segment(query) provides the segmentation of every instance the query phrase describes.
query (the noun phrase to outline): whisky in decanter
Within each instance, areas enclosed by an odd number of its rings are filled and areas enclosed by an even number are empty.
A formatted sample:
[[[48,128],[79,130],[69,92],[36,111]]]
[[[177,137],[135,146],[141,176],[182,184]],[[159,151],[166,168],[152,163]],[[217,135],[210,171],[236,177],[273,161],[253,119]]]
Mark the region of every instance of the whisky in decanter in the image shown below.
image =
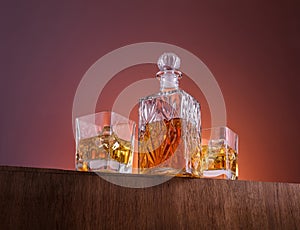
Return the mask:
[[[140,99],[139,104],[139,172],[143,174],[155,174],[185,176],[201,176],[202,172],[201,167],[201,119],[200,104],[190,95],[179,88],[179,80],[183,74],[178,70],[180,66],[180,60],[178,56],[173,53],[163,53],[158,60],[159,71],[156,75],[160,82],[160,92]]]

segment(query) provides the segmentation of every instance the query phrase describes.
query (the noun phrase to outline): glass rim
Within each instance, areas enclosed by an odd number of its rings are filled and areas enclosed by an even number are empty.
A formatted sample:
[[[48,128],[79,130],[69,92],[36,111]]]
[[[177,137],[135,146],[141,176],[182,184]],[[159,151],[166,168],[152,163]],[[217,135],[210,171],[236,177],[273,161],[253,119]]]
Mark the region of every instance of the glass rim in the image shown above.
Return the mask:
[[[121,118],[128,121],[128,122],[133,123],[135,124],[136,122],[118,113],[114,111],[108,110],[105,110],[101,111],[94,113],[83,115],[75,118],[76,121],[81,121],[85,119],[96,117],[99,115],[106,114],[112,115],[116,115]]]
[[[201,131],[206,131],[213,130],[222,129],[227,130],[238,136],[238,134],[230,128],[227,126],[213,126],[215,127],[201,128]]]

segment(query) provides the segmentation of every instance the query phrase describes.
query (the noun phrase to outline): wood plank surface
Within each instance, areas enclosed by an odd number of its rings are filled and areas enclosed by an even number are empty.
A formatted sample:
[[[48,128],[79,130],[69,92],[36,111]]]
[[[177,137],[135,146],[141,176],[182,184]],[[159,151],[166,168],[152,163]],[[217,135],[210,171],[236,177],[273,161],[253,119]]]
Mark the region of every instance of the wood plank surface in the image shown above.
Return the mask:
[[[127,188],[110,183],[93,173],[58,170],[0,166],[0,229],[300,229],[300,184],[255,182],[249,181],[233,181],[206,179],[174,178],[162,184],[147,188]],[[121,176],[123,181],[129,178],[137,181],[142,177],[138,175]],[[110,174],[113,179],[121,175]],[[151,176],[146,180],[152,180]]]

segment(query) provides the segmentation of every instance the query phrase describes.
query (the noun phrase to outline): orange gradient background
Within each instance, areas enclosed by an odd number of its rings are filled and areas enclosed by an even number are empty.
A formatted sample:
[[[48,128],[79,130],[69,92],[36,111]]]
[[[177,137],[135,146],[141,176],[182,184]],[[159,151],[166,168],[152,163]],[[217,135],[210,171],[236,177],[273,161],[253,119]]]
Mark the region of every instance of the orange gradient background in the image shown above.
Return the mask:
[[[2,3],[0,11],[1,35],[1,67],[0,100],[1,104],[0,157],[0,165],[10,165],[67,169],[74,169],[74,160],[75,144],[72,131],[72,106],[75,93],[80,80],[91,65],[101,57],[111,51],[126,45],[139,42],[163,42],[173,44],[188,50],[200,58],[213,73],[223,93],[226,105],[228,126],[238,133],[240,139],[239,146],[239,178],[244,180],[300,182],[299,119],[299,54],[300,42],[299,29],[300,16],[298,1],[239,1],[235,0],[195,1],[76,1],[68,2],[62,1],[27,1],[21,2],[7,1]],[[98,100],[97,111],[109,109],[114,99],[122,89],[134,81],[154,76],[157,70],[154,64],[134,66],[120,72],[106,86]],[[187,76],[181,80],[181,87],[200,101],[203,113],[203,126],[209,126],[210,118],[207,102],[198,87],[191,82]],[[137,114],[132,110],[133,118]]]

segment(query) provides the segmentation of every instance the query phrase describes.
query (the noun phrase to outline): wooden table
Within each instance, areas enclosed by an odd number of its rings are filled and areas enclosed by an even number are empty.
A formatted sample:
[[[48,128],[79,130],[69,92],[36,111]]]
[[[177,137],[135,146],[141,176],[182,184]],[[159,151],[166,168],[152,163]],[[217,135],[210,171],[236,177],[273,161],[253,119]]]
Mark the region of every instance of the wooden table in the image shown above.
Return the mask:
[[[112,184],[93,173],[59,170],[0,166],[0,229],[300,229],[300,184],[255,182],[249,181],[233,181],[206,179],[173,178],[165,183],[150,188],[127,188]],[[143,176],[135,175],[121,175],[126,182],[126,178],[139,180]],[[110,174],[112,178],[119,178],[120,175]],[[147,180],[151,180],[150,176]]]

